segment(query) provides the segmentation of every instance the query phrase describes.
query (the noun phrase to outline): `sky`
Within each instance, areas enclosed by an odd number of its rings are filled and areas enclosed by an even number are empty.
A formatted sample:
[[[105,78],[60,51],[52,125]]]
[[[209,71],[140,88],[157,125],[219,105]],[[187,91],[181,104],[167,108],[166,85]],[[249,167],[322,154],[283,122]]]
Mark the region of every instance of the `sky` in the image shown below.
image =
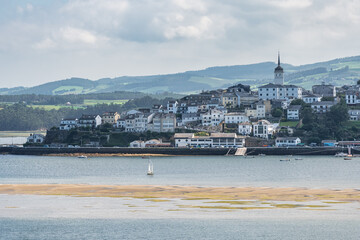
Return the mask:
[[[207,67],[246,64],[277,60],[277,52],[280,51],[282,62],[298,65],[350,56],[360,55],[360,0],[163,0],[0,0],[0,88],[20,86],[33,86],[48,82],[74,77],[87,78],[93,80],[110,77],[164,74],[203,69]]]

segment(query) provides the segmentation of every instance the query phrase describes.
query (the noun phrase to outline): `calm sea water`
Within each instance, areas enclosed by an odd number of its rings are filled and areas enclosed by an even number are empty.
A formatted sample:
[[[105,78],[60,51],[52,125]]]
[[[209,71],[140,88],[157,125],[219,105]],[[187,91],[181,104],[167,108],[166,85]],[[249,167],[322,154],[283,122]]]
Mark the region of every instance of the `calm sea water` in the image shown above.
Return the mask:
[[[308,187],[313,188],[360,188],[360,158],[348,161],[330,156],[307,156],[300,160],[293,160],[283,163],[278,156],[267,156],[251,158],[240,157],[210,156],[152,157],[155,173],[153,177],[146,176],[147,160],[140,157],[102,157],[83,159],[71,157],[27,156],[0,155],[0,184],[11,183],[65,183],[110,184],[187,185],[212,186]],[[254,211],[238,212],[239,219],[224,219],[221,212],[216,213],[214,218],[194,218],[189,212],[186,218],[158,218],[155,213],[154,219],[144,219],[140,213],[128,219],[126,213],[122,218],[112,219],[87,219],[71,213],[59,197],[3,195],[1,199],[6,202],[0,210],[6,218],[0,218],[0,239],[34,239],[38,240],[51,239],[245,239],[360,239],[360,219],[355,213],[348,218],[344,211],[336,212],[303,211],[299,210],[284,210],[272,218],[272,212],[267,212],[267,218],[262,211]],[[108,211],[118,204],[115,198],[112,205],[106,205],[108,201],[97,198],[93,199],[64,197],[74,206],[78,206],[81,211],[89,204]],[[37,210],[31,206],[40,206],[39,211],[47,211],[56,217],[45,217],[40,219],[36,217],[19,218],[23,214],[10,214],[15,212],[21,213],[23,207],[27,213]],[[66,218],[58,217],[63,215],[56,213],[62,209],[66,212]],[[27,203],[29,198],[44,203]],[[51,202],[52,198],[59,199]]]
[[[212,186],[250,186],[273,187],[300,187],[323,188],[360,188],[360,158],[355,158],[349,162],[342,159],[331,156],[307,156],[300,160],[292,160],[288,162],[280,161],[281,156],[261,156],[255,158],[215,156],[154,157],[152,159],[155,174],[152,178],[146,175],[148,160],[140,157],[98,157],[83,159],[72,157],[26,156],[2,155],[0,159],[0,183],[72,183],[95,184],[127,184],[140,185],[144,184],[155,185],[189,185]]]
[[[360,233],[359,225],[360,221],[346,221],[339,222],[335,220],[325,220],[320,221],[312,220],[293,220],[289,221],[274,220],[270,221],[218,220],[198,220],[184,219],[160,220],[156,219],[152,220],[135,220],[131,219],[113,220],[78,220],[70,219],[36,220],[0,219],[0,238],[9,240],[18,239],[38,240],[59,239],[65,240],[70,239],[85,239],[89,240],[96,239],[215,239],[292,239],[296,240],[305,239],[311,239],[315,240],[322,239],[345,239],[349,240],[354,239],[359,239]]]

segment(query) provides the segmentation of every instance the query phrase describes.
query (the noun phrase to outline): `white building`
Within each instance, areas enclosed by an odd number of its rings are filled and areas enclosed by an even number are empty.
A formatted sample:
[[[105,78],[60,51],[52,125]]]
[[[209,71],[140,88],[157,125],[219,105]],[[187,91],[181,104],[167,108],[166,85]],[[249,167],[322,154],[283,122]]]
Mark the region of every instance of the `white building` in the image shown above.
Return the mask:
[[[245,137],[241,136],[237,136],[237,134],[233,133],[213,133],[209,136],[196,136],[191,133],[176,133],[174,137],[175,141],[175,147],[213,147],[236,148],[240,148],[245,146]]]
[[[275,84],[269,83],[269,84],[259,87],[259,89],[258,93],[259,99],[265,100],[284,99],[302,99],[302,88],[294,85],[285,85]]]
[[[173,100],[169,101],[168,100],[167,107],[167,113],[176,113],[178,108],[178,102]]]
[[[264,102],[262,101],[258,101],[260,102],[256,103],[256,116],[258,119],[263,118],[265,118],[266,114],[266,107]]]
[[[252,130],[252,124],[249,122],[245,122],[243,123],[239,123],[238,128],[238,132],[239,134],[247,136],[251,134]]]
[[[78,127],[86,127],[95,128],[100,125],[101,125],[102,121],[101,117],[98,115],[82,115],[82,116],[78,121]]]
[[[353,105],[360,104],[360,94],[359,90],[355,89],[351,89],[346,91],[346,97],[345,95],[346,104],[351,105]]]
[[[62,119],[60,123],[60,130],[69,130],[77,127],[78,121],[78,119],[76,118],[74,119]]]
[[[275,128],[274,124],[271,124],[269,121],[265,120],[259,120],[259,121],[253,124],[253,134],[256,138],[257,137],[268,139],[273,135]]]
[[[331,110],[329,109],[336,104],[336,102],[330,101],[323,101],[321,102],[315,102],[311,104],[311,107],[315,113],[325,113]]]
[[[228,124],[234,123],[238,124],[239,123],[248,122],[249,120],[245,113],[233,112],[231,113],[226,113],[225,116],[225,123]]]
[[[278,147],[284,147],[297,146],[300,142],[301,144],[301,139],[297,137],[277,137],[275,143],[277,148]]]
[[[360,119],[360,110],[354,110],[350,109],[349,111],[348,109],[349,117],[350,121],[359,121]]]
[[[213,147],[217,147],[234,148],[241,148],[245,146],[245,137],[243,136],[239,136],[235,133],[211,133],[210,137],[213,141]]]
[[[144,148],[145,146],[145,142],[140,140],[138,140],[131,142],[130,145],[131,148]]]
[[[118,119],[117,122],[117,126],[115,127],[120,128],[125,128],[126,124],[125,118],[120,118],[122,119]]]
[[[318,95],[312,94],[306,94],[305,96],[304,94],[302,98],[305,103],[310,104],[314,102],[320,102],[322,97]]]
[[[139,114],[135,114],[135,122],[134,131],[137,132],[144,132],[148,130],[148,124],[152,119],[152,117],[156,114],[154,113],[143,113]]]
[[[204,126],[218,126],[223,120],[224,122],[225,116],[225,112],[215,109],[211,109],[211,110],[205,113],[201,114],[201,119],[203,127]]]
[[[39,144],[44,142],[45,138],[45,136],[41,134],[30,134],[30,135],[27,139],[27,143],[39,143]]]
[[[175,114],[171,113],[166,114],[164,113],[156,113],[148,124],[148,130],[155,132],[174,132],[176,127],[176,118]]]
[[[183,114],[182,115],[182,125],[186,125],[187,123],[200,121],[201,119],[200,114],[198,113],[185,113]]]
[[[257,117],[257,110],[255,109],[250,108],[246,108],[245,111],[245,115],[250,118],[254,118]]]
[[[157,113],[161,112],[160,113],[164,112],[163,106],[160,104],[154,104],[150,111],[152,113]]]
[[[300,115],[301,105],[290,105],[287,110],[287,119],[290,120],[298,120],[300,119]]]
[[[198,105],[195,103],[191,103],[189,104],[188,104],[186,113],[197,113],[199,109]]]
[[[135,114],[130,114],[125,117],[125,132],[135,132],[135,118],[136,118]]]

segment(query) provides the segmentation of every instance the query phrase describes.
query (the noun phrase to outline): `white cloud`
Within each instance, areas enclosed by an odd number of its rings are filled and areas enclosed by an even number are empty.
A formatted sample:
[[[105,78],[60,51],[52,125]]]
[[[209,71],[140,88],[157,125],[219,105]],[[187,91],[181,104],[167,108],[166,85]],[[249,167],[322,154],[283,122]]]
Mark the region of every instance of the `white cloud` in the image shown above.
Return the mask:
[[[298,9],[310,7],[313,3],[312,4],[312,0],[267,0],[268,3],[274,6],[287,9]]]
[[[121,13],[125,11],[128,7],[128,1],[124,0],[73,0],[65,4],[61,11],[76,12],[83,14],[98,15],[97,13],[106,12]]]
[[[205,12],[207,9],[204,3],[200,0],[173,0],[173,2],[174,4],[182,9],[187,10],[191,10],[199,12]]]
[[[34,45],[35,48],[40,49],[48,49],[56,47],[57,44],[50,38],[45,38],[45,39],[35,44]]]
[[[97,40],[97,37],[93,34],[88,31],[71,27],[64,27],[66,28],[61,28],[59,31],[60,35],[64,40],[69,42],[72,43],[78,43],[95,44]]]
[[[32,4],[28,3],[24,6],[18,6],[17,8],[17,12],[20,14],[22,14],[26,12],[32,12],[34,8]]]
[[[360,40],[360,0],[253,0],[249,1],[217,0],[85,0],[45,1],[27,0],[28,4],[5,4],[0,11],[2,17],[0,23],[0,51],[7,54],[0,55],[0,63],[12,58],[16,59],[26,53],[31,61],[26,62],[26,57],[22,57],[23,61],[22,67],[29,69],[25,77],[29,76],[36,63],[38,54],[44,59],[40,64],[45,66],[50,63],[46,58],[63,59],[62,66],[69,76],[82,76],[91,78],[124,75],[137,75],[174,72],[217,65],[238,64],[272,60],[279,48],[288,63],[299,64],[349,55],[359,55],[357,44]],[[53,72],[39,72],[37,79],[49,81],[49,76],[56,77]],[[11,77],[13,73],[5,70],[6,79],[16,79]],[[91,69],[85,66],[85,62],[95,67]],[[74,65],[66,64],[74,59]],[[15,14],[6,14],[3,9]]]
[[[203,38],[208,38],[213,36],[207,32],[211,29],[212,21],[209,17],[205,16],[204,15],[196,25],[184,26],[179,26],[174,28],[170,28],[167,30],[165,30],[164,34],[167,39],[172,39],[177,37],[194,38],[198,38],[196,39]]]

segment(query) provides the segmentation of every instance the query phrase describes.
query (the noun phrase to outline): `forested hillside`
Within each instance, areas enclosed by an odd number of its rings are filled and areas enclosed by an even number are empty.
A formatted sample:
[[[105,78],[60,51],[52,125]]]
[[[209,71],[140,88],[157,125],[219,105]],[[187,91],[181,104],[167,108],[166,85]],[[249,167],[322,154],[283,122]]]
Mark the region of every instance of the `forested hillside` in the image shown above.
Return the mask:
[[[79,118],[83,114],[97,114],[101,115],[102,113],[110,111],[119,113],[136,108],[146,108],[152,107],[153,104],[166,104],[171,98],[158,99],[147,96],[127,101],[124,105],[114,104],[99,104],[78,109],[72,108],[61,108],[57,110],[53,109],[48,111],[43,109],[35,108],[30,107],[23,103],[18,103],[10,105],[4,105],[0,112],[0,116],[1,122],[0,127],[0,131],[22,131],[44,129],[48,129],[54,126],[58,126],[62,118]]]

